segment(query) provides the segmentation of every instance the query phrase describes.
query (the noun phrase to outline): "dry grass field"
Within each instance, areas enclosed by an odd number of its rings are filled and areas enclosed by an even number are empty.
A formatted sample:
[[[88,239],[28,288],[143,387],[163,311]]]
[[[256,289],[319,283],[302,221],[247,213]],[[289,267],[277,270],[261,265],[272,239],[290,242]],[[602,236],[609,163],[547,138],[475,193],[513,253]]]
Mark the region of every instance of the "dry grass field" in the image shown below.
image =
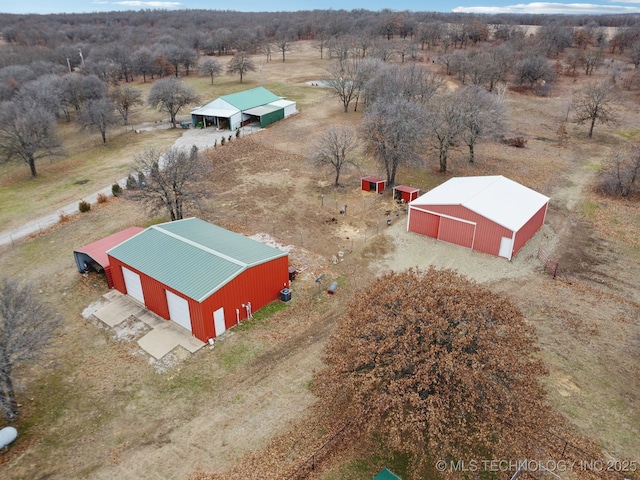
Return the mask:
[[[405,212],[386,195],[375,196],[358,190],[361,173],[383,173],[368,159],[342,177],[342,187],[332,188],[330,172],[317,171],[307,160],[316,137],[328,124],[358,124],[362,113],[342,113],[342,105],[325,90],[305,83],[323,77],[326,63],[310,43],[301,42],[283,64],[276,56],[239,84],[235,77],[187,79],[206,98],[261,85],[297,101],[300,113],[262,131],[206,153],[214,168],[206,180],[210,194],[203,211],[189,213],[248,235],[261,234],[291,248],[291,262],[302,270],[287,308],[274,308],[235,329],[225,340],[189,356],[178,350],[165,363],[153,361],[132,342],[116,338],[113,332],[82,316],[83,310],[107,291],[106,281],[98,275],[79,276],[73,262],[72,249],[132,225],[146,226],[165,219],[152,217],[124,197],[112,200],[0,253],[0,272],[36,282],[42,295],[64,314],[66,320],[48,357],[17,372],[22,415],[17,424],[20,439],[0,455],[1,478],[182,479],[285,478],[339,427],[336,420],[313,418],[312,372],[321,365],[323,347],[347,300],[383,269],[435,265],[457,269],[513,299],[538,331],[541,353],[551,372],[545,380],[549,400],[567,421],[566,435],[595,445],[600,459],[619,458],[640,461],[640,374],[637,367],[640,348],[640,218],[637,201],[602,198],[593,189],[595,174],[612,149],[638,134],[638,99],[629,93],[620,106],[620,123],[610,126],[597,125],[593,140],[586,139],[586,127],[568,123],[569,139],[561,144],[556,132],[565,119],[571,93],[588,79],[560,78],[547,98],[507,91],[510,133],[523,133],[529,141],[523,150],[492,143],[478,146],[476,164],[468,164],[464,151],[454,152],[447,176],[438,174],[436,160],[425,154],[425,166],[400,170],[397,180],[426,190],[454,175],[502,174],[552,197],[546,225],[529,247],[511,263],[405,233]],[[42,176],[30,181],[25,166],[7,167],[0,188],[0,224],[5,228],[47,212],[112,182],[114,175],[124,176],[131,156],[152,144],[168,145],[182,132],[159,129],[139,135],[126,130],[112,135],[108,147],[102,147],[97,136],[78,138],[70,131],[63,132],[70,157],[41,167]],[[320,463],[315,479],[365,479],[393,460],[358,449],[356,441]],[[543,245],[558,262],[563,275],[555,280],[545,273],[534,246]],[[337,295],[319,294],[314,279],[321,273],[340,284]],[[133,122],[159,122],[163,114],[142,110]],[[349,205],[348,216],[338,215],[343,204]],[[610,75],[606,66],[596,76]]]

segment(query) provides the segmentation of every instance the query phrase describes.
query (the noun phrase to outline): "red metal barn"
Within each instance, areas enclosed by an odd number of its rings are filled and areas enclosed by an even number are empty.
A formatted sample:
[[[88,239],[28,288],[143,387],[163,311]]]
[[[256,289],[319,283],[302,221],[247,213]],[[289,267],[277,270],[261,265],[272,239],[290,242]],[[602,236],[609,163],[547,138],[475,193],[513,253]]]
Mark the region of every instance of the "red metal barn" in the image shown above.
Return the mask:
[[[421,196],[409,204],[407,230],[511,260],[542,225],[545,219],[549,198],[518,183],[501,176],[453,178]]]
[[[124,230],[108,236],[102,239],[84,246],[74,251],[74,256],[79,273],[83,273],[88,270],[94,270],[98,272],[104,271],[107,279],[108,286],[113,289],[113,281],[108,257],[106,252],[112,248],[144,230],[140,227],[130,227]]]
[[[394,200],[401,201],[405,203],[408,203],[418,198],[420,189],[412,187],[403,185],[398,185],[393,188],[393,196]]]
[[[195,218],[191,218],[153,226],[108,251],[115,288],[141,302],[150,310],[164,318],[176,322],[202,341],[214,338],[279,297],[280,290],[289,286],[288,253]]]
[[[367,176],[362,178],[361,179],[361,187],[363,191],[371,191],[379,193],[383,193],[385,188],[386,180],[382,178],[373,176]]]

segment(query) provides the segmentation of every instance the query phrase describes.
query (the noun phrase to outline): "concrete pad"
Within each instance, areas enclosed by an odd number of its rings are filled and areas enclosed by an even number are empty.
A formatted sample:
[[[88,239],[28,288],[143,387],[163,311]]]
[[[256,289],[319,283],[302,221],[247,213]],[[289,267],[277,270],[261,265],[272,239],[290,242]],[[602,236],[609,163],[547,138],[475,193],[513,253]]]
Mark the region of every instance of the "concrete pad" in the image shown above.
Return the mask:
[[[183,346],[187,350],[192,353],[203,347],[205,344],[191,335],[191,333],[171,321],[164,321],[164,323],[153,328],[153,330],[138,340],[138,345],[155,358],[160,359],[170,352],[179,345]]]
[[[137,316],[141,314],[145,310],[133,301],[122,295],[123,296],[116,297],[107,305],[94,312],[94,316],[95,316],[110,327],[117,325],[127,318],[132,315]]]
[[[144,350],[155,358],[160,359],[167,354],[177,346],[179,345],[179,340],[172,330],[167,329],[165,325],[160,325],[138,340],[138,345]]]
[[[123,294],[119,291],[115,289],[111,289],[110,291],[103,295],[103,299],[104,298],[111,301],[119,297],[124,297],[124,294]]]
[[[95,311],[93,315],[112,328],[116,327],[132,315],[152,329],[139,339],[137,343],[144,350],[155,358],[159,360],[179,345],[192,354],[203,347],[206,343],[197,339],[187,330],[175,323],[164,319],[147,309],[131,298],[115,290],[111,290],[103,296],[109,303]]]
[[[143,309],[143,311],[138,315],[136,315],[138,319],[142,321],[151,327],[155,328],[167,322],[168,321],[160,317],[147,309]]]
[[[180,345],[184,348],[191,353],[195,353],[198,350],[206,345],[206,343],[189,334],[188,336],[181,336]]]

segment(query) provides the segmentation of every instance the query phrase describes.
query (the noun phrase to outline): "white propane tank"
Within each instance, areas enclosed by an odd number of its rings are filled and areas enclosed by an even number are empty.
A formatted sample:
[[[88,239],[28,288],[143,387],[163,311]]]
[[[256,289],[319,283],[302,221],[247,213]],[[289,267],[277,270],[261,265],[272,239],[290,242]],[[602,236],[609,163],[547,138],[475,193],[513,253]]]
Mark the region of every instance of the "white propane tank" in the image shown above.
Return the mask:
[[[0,449],[4,448],[13,442],[17,437],[18,433],[16,428],[9,426],[0,429]]]

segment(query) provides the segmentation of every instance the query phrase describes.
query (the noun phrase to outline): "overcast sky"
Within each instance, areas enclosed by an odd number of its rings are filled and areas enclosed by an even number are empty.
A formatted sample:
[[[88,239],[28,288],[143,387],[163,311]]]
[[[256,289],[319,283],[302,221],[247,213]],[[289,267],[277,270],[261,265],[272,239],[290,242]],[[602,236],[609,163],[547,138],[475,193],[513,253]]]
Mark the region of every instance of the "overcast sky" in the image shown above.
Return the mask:
[[[0,0],[0,13],[77,13],[122,10],[159,9],[171,10],[176,9],[230,9],[240,11],[289,11],[323,9],[359,9],[378,10],[386,8],[397,10],[483,13],[531,13],[554,14],[601,14],[640,13],[640,0],[599,0],[588,3],[550,2],[517,3],[509,0],[433,0],[429,1],[409,0],[349,0],[345,1],[329,0],[323,1],[301,0],[241,0],[234,5],[212,2],[189,0],[164,1],[114,0]]]

